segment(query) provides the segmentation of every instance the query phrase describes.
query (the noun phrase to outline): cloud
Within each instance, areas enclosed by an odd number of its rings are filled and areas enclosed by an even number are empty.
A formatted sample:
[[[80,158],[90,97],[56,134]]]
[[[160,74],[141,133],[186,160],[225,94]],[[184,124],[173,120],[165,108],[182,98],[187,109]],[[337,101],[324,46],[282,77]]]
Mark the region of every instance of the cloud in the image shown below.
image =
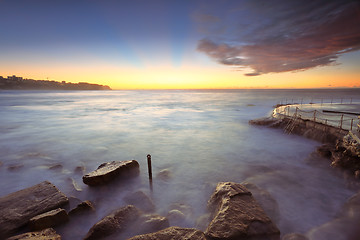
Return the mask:
[[[341,54],[348,52],[360,50],[360,3],[356,1],[318,0],[304,3],[302,0],[296,1],[279,0],[275,1],[255,0],[245,1],[225,1],[226,4],[218,5],[205,9],[204,17],[199,24],[205,27],[204,23],[208,19],[208,35],[199,41],[197,49],[221,64],[243,68],[250,68],[254,71],[244,75],[249,76],[255,76],[268,73],[278,72],[299,71],[310,69],[319,66],[334,65]],[[215,31],[211,32],[211,29],[225,29],[220,33]],[[218,19],[215,23],[214,19]]]

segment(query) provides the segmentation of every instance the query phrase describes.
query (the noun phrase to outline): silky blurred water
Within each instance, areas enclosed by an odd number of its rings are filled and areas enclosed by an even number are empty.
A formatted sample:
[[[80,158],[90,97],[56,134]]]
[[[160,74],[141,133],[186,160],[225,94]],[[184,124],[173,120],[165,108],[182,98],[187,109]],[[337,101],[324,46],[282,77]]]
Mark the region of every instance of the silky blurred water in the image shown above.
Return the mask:
[[[206,213],[206,203],[218,181],[250,182],[268,191],[279,205],[280,219],[277,224],[283,234],[291,232],[305,233],[312,228],[330,220],[340,211],[342,205],[356,190],[347,188],[346,180],[329,167],[325,159],[316,163],[309,156],[320,143],[298,136],[284,134],[281,130],[248,125],[249,120],[270,115],[274,105],[285,99],[316,99],[337,97],[348,98],[353,102],[360,101],[359,90],[340,89],[336,90],[210,90],[126,91],[0,91],[0,196],[31,186],[45,180],[50,181],[66,194],[80,199],[94,201],[97,210],[95,215],[77,223],[75,228],[71,223],[59,230],[65,239],[81,238],[95,222],[116,208],[125,205],[123,196],[140,189],[152,198],[159,214],[166,215],[174,203],[186,204],[192,211],[186,221],[175,224],[187,227],[196,227],[196,219]],[[74,169],[81,167],[87,172],[94,170],[103,162],[136,159],[140,164],[140,176],[127,182],[119,182],[100,188],[91,188],[82,183],[82,173]],[[149,188],[146,160],[146,154],[151,154],[153,163],[153,193]],[[172,175],[166,180],[155,177],[164,168]]]

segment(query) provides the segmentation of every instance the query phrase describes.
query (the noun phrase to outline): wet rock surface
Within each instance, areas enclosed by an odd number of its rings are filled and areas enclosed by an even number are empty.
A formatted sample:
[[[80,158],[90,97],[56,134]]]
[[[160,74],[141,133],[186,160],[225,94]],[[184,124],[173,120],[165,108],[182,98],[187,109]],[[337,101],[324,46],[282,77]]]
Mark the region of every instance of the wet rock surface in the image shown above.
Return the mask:
[[[280,240],[280,232],[276,226],[266,214],[259,204],[257,203],[248,189],[241,184],[229,182],[220,182],[217,186],[208,203],[208,207],[212,214],[212,219],[204,234],[210,239],[245,239],[268,240]]]
[[[30,219],[40,214],[63,206],[68,203],[68,198],[62,193],[52,184],[47,181],[41,183],[33,186],[10,194],[1,198],[0,199],[0,239],[7,237],[25,224],[27,224]]]
[[[88,185],[93,186],[97,185],[101,185],[111,181],[116,178],[120,177],[124,177],[124,178],[137,176],[139,173],[139,163],[135,160],[130,160],[126,161],[113,161],[108,163],[104,163],[99,166],[96,170],[89,173],[83,176],[83,182]]]
[[[26,233],[18,235],[12,237],[7,239],[8,240],[61,240],[61,236],[58,234],[57,234],[55,230],[51,228],[49,228],[41,231],[31,232]]]
[[[197,229],[187,228],[174,227],[170,227],[163,230],[153,233],[146,234],[142,235],[138,235],[131,238],[128,240],[206,240],[205,234]]]
[[[103,218],[98,222],[94,225],[93,225],[83,240],[101,239],[116,233],[123,231],[132,224],[140,217],[141,213],[139,209],[132,205],[129,205],[116,210]]]
[[[53,210],[36,216],[30,219],[29,224],[31,229],[34,230],[40,230],[48,228],[57,226],[63,224],[68,221],[69,221],[69,217],[65,210],[60,208]]]
[[[151,199],[143,192],[142,191],[138,191],[133,193],[132,193],[124,197],[124,199],[127,204],[134,205],[144,212],[152,212],[155,210],[155,206]]]
[[[87,200],[87,201],[82,202],[79,204],[73,209],[68,212],[69,216],[78,215],[90,212],[94,212],[95,211],[95,207],[93,206],[92,202]]]

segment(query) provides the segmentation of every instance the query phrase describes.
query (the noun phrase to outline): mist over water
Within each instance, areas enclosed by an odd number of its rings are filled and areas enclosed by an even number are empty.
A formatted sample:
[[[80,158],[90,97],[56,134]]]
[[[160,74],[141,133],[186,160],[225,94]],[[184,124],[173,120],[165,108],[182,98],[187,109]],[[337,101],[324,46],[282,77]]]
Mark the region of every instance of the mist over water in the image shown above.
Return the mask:
[[[57,230],[67,239],[83,237],[94,223],[116,208],[126,205],[122,197],[132,192],[140,190],[151,196],[156,206],[156,212],[165,216],[173,204],[187,204],[190,210],[189,218],[177,224],[186,227],[196,227],[196,219],[206,213],[206,202],[219,181],[250,182],[269,192],[279,205],[280,218],[277,223],[282,234],[293,232],[305,233],[312,228],[331,220],[341,209],[346,200],[357,191],[346,188],[347,182],[329,166],[329,162],[313,162],[310,155],[320,143],[298,136],[284,134],[281,130],[248,125],[249,120],[270,115],[275,104],[285,99],[307,99],[341,97],[352,98],[352,102],[360,102],[359,90],[174,90],[170,91],[78,91],[64,92],[42,91],[0,91],[0,98],[0,182],[0,196],[28,187],[46,180],[50,181],[68,196],[94,201],[97,212],[87,219],[80,219],[75,225],[70,223]],[[77,166],[85,169],[84,173],[94,170],[103,162],[136,159],[140,164],[140,177],[126,181],[118,181],[99,188],[91,188],[82,183],[82,171],[76,171]],[[146,154],[152,154],[153,176],[153,193],[149,187],[146,160]],[[166,180],[155,177],[164,168],[172,175]]]

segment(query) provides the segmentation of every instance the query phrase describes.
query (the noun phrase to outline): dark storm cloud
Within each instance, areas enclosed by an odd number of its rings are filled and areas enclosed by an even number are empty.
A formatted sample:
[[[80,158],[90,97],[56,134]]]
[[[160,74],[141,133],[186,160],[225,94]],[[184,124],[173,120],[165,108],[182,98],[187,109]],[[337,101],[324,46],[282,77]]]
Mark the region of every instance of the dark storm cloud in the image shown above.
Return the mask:
[[[335,64],[338,57],[343,53],[360,50],[360,3],[356,1],[332,1],[328,0],[306,1],[268,1],[251,0],[238,2],[223,1],[225,4],[205,9],[207,19],[220,19],[216,21],[209,21],[207,26],[203,21],[199,23],[201,27],[207,27],[208,31],[207,37],[198,42],[198,50],[205,53],[221,64],[235,66],[241,68],[249,67],[254,71],[245,75],[254,76],[274,72],[300,71],[320,66]],[[210,29],[225,29],[220,33]]]

